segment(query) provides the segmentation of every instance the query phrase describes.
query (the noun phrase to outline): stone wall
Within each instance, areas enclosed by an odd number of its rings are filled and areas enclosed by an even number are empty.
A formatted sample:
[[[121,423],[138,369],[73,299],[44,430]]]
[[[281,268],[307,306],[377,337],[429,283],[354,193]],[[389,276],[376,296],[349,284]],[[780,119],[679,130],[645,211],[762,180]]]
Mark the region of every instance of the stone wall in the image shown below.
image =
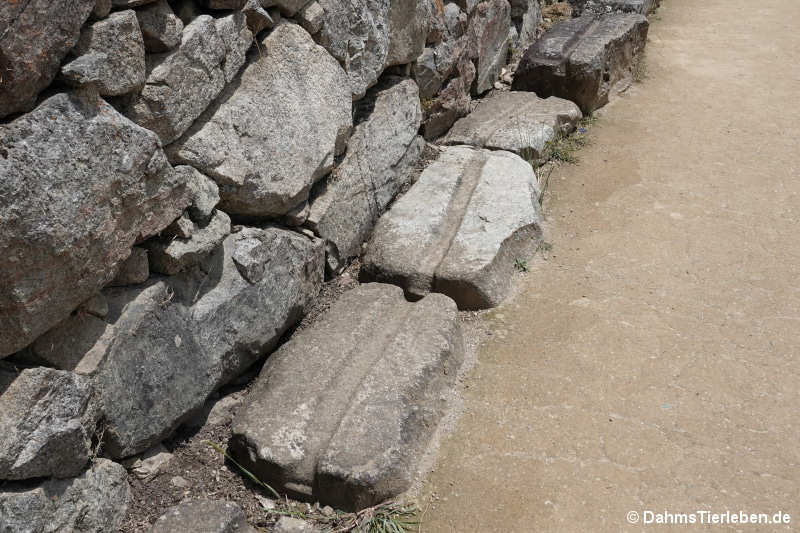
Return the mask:
[[[100,438],[107,456],[118,461],[156,446],[201,407],[209,396],[275,349],[316,298],[325,279],[339,274],[361,251],[382,213],[415,179],[426,142],[440,137],[474,108],[476,98],[497,87],[509,60],[518,61],[540,32],[541,10],[536,0],[31,0],[0,4],[0,360],[0,433],[0,480],[48,479],[38,486],[22,485],[0,494],[0,511],[43,497],[51,483],[78,494],[97,489],[86,531],[113,530],[120,502],[127,498],[123,473],[113,461],[88,461]],[[512,204],[535,190],[535,177],[517,156],[450,148],[452,167],[440,171],[458,192],[464,172],[475,182],[453,217],[491,208],[493,197],[482,190],[493,178],[472,170],[489,164],[520,177],[521,194],[510,192]],[[492,229],[498,247],[523,226],[533,235],[539,206],[522,205],[523,214]],[[568,119],[535,119],[536,131],[568,131],[581,115],[575,107],[552,112]],[[491,278],[488,289],[470,301],[499,301],[503,284]],[[65,531],[79,515],[59,508]],[[388,269],[373,256],[375,273]]]

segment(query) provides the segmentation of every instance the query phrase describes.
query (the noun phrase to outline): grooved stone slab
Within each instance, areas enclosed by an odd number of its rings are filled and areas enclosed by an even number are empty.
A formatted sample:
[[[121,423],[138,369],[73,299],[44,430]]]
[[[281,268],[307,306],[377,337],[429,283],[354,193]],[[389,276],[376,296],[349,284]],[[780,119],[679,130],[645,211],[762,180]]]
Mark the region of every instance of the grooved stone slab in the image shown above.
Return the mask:
[[[463,146],[445,147],[438,159],[425,169],[418,181],[378,222],[362,263],[362,279],[391,282],[403,287],[409,296],[418,298],[431,291],[444,293],[453,298],[461,309],[476,309],[496,306],[505,298],[517,258],[525,259],[534,252],[540,236],[540,215],[537,179],[530,165],[518,156],[509,152],[482,150]]]
[[[529,92],[507,92],[503,91],[489,98],[482,99],[474,111],[468,116],[457,121],[443,141],[443,144],[452,145],[463,144],[494,149],[508,150],[518,154],[525,150],[533,157],[540,157],[545,145],[558,134],[567,134],[574,130],[582,115],[579,108],[570,101],[555,97],[542,99]]]
[[[512,90],[535,91],[540,97],[557,96],[574,101],[586,114],[607,104],[610,96],[631,81],[633,71],[644,51],[649,25],[645,16],[637,14],[610,14],[597,17],[590,15],[564,21],[555,25],[526,51],[515,74]]]
[[[443,413],[446,392],[452,386],[463,356],[463,343],[456,305],[447,297],[433,294],[414,304],[406,301],[400,288],[382,284],[364,284],[344,294],[312,328],[301,331],[269,358],[234,423],[230,451],[247,469],[276,488],[342,508],[359,510],[407,490],[417,465]]]

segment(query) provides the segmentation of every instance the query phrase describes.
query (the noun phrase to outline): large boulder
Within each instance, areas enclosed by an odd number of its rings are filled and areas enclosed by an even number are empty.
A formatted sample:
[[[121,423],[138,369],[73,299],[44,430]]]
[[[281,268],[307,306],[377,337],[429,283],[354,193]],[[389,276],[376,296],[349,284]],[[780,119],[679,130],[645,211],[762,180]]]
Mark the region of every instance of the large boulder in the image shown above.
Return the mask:
[[[63,532],[86,533],[106,533],[118,531],[122,525],[131,497],[125,467],[105,459],[97,459],[91,467],[79,477],[68,479],[49,479],[34,485],[27,483],[5,483],[0,491],[0,530],[4,533],[48,533]]]
[[[172,278],[154,278],[142,287],[104,290],[109,309],[106,319],[76,315],[47,335],[49,341],[42,346],[34,345],[35,354],[56,366],[93,376],[102,414],[107,422],[105,451],[116,458],[132,456],[153,446],[202,406],[211,393],[237,376],[274,347],[283,333],[300,319],[305,308],[317,294],[323,279],[324,251],[322,242],[286,230],[245,228],[226,238],[222,245],[197,267]],[[49,350],[49,346],[60,346],[59,351]]]
[[[321,31],[317,36],[318,41],[341,63],[350,81],[349,85],[354,100],[363,97],[367,89],[376,83],[379,76],[386,66],[390,46],[389,41],[390,24],[389,20],[391,0],[353,0],[345,2],[338,0],[317,0],[324,12],[324,20]],[[398,0],[405,5],[410,2],[403,0]]]
[[[67,94],[58,94],[44,101],[36,110],[0,127],[0,209],[0,358],[21,349],[58,322],[112,279],[118,266],[127,258],[134,243],[158,232],[178,216],[189,201],[184,181],[168,163],[155,135],[129,121],[95,94],[79,91]]]
[[[181,136],[219,94],[244,63],[246,50],[251,46],[252,37],[243,14],[237,13],[221,19],[215,19],[208,15],[200,15],[183,29],[180,47],[166,54],[148,56],[146,84],[139,95],[129,104],[126,113],[131,120],[155,132],[165,146]]]
[[[473,94],[481,94],[492,88],[495,81],[499,77],[502,67],[506,64],[509,41],[509,30],[511,26],[511,10],[508,0],[486,0],[478,3],[470,16],[469,25],[467,29],[468,49],[469,56],[475,64],[476,74],[472,89]]]
[[[480,100],[477,106],[468,116],[457,121],[441,142],[445,145],[470,145],[475,147],[509,151],[522,155],[529,159],[542,157],[546,144],[558,136],[567,134],[573,131],[582,115],[577,105],[569,101],[555,97],[544,99],[537,97],[534,93],[501,91],[491,97]]]
[[[258,533],[255,529],[248,525],[245,514],[239,506],[232,502],[204,499],[185,501],[171,508],[163,515],[157,519],[148,533]]]
[[[516,91],[532,91],[541,97],[555,96],[573,100],[586,115],[605,105],[611,96],[628,86],[632,79],[634,70],[644,51],[649,26],[645,16],[637,14],[611,14],[598,17],[589,15],[563,21],[555,25],[526,51],[515,74],[512,89]]]
[[[409,487],[419,461],[442,416],[446,393],[454,382],[464,351],[456,305],[443,295],[432,295],[414,304],[406,301],[400,288],[390,285],[366,284],[347,292],[311,327],[296,334],[269,358],[234,422],[230,451],[244,467],[261,479],[288,493],[346,509],[361,509],[398,495]]]
[[[517,155],[507,152],[455,146],[443,148],[439,158],[425,169],[416,184],[379,220],[362,262],[361,279],[391,282],[402,286],[410,297],[418,298],[431,291],[444,293],[454,299],[462,310],[497,306],[506,295],[517,259],[527,259],[536,249],[541,231],[537,181],[531,166]]]
[[[312,184],[331,170],[335,155],[342,152],[352,125],[351,102],[347,76],[334,59],[312,40],[309,34],[298,25],[285,23],[271,32],[261,43],[260,54],[254,55],[236,84],[227,88],[218,104],[180,140],[168,149],[172,160],[192,165],[218,182],[221,199],[220,208],[231,214],[265,217],[281,216],[307,200]]]
[[[91,401],[92,389],[89,379],[69,372],[42,367],[27,369],[19,373],[0,366],[0,479],[16,480],[40,477],[56,477],[61,478],[79,475],[88,461],[91,449],[91,440],[94,433],[97,413]]]
[[[61,61],[78,40],[81,27],[95,8],[95,0],[30,0],[0,2],[0,118],[19,111],[27,111],[33,107],[38,94],[49,85],[58,72]]]
[[[135,11],[129,10],[113,13],[107,18],[96,22],[84,29],[77,44],[70,54],[76,57],[62,67],[61,75],[69,83],[76,86],[93,85],[101,95],[116,96],[139,90],[145,82],[145,51],[143,39]]]
[[[343,267],[348,259],[359,255],[362,243],[367,239],[377,219],[402,188],[411,182],[415,166],[425,142],[416,134],[422,121],[418,89],[413,80],[401,80],[395,79],[373,89],[361,103],[370,113],[358,123],[349,142],[347,155],[337,167],[323,189],[313,200],[307,223],[315,233],[326,240],[328,266],[335,271]]]

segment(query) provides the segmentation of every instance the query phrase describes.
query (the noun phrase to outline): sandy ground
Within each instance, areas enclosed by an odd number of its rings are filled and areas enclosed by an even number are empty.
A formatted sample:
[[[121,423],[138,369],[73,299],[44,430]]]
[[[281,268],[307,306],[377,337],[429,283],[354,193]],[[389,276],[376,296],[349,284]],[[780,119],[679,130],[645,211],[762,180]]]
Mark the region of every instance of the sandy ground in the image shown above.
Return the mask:
[[[648,78],[606,109],[592,132],[593,144],[582,150],[580,164],[561,167],[552,176],[547,206],[552,250],[546,260],[533,261],[515,299],[486,315],[491,334],[463,388],[465,412],[451,435],[443,439],[438,463],[419,499],[425,511],[422,532],[471,532],[701,530],[783,531],[800,528],[800,175],[798,128],[800,121],[800,2],[794,0],[666,0],[651,28],[647,56]],[[690,514],[700,512],[789,513],[790,525],[642,525],[646,511]]]

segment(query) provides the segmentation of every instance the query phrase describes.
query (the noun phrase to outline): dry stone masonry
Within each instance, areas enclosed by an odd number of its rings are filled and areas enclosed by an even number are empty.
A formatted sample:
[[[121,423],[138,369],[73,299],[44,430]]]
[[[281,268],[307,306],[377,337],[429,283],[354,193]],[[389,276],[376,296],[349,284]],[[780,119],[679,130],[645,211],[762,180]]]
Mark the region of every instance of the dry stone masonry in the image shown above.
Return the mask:
[[[541,238],[540,192],[532,162],[544,156],[546,143],[575,130],[582,116],[602,106],[629,82],[642,53],[655,0],[570,0],[574,17],[543,31],[540,0],[30,0],[0,3],[0,360],[0,532],[130,532],[123,524],[133,493],[127,480],[152,479],[172,456],[167,440],[181,426],[232,425],[229,451],[246,467],[287,494],[355,511],[405,492],[442,417],[464,354],[458,310],[496,307],[507,294],[516,262],[530,256]],[[145,521],[154,533],[186,531],[253,533],[242,508],[227,501],[189,500]],[[213,415],[208,402],[224,393],[223,387],[253,375],[264,366],[237,414]],[[325,280],[339,275],[358,259],[362,284],[330,302],[317,300]],[[284,516],[274,531],[316,531],[311,524]],[[292,333],[311,306],[328,310]]]

